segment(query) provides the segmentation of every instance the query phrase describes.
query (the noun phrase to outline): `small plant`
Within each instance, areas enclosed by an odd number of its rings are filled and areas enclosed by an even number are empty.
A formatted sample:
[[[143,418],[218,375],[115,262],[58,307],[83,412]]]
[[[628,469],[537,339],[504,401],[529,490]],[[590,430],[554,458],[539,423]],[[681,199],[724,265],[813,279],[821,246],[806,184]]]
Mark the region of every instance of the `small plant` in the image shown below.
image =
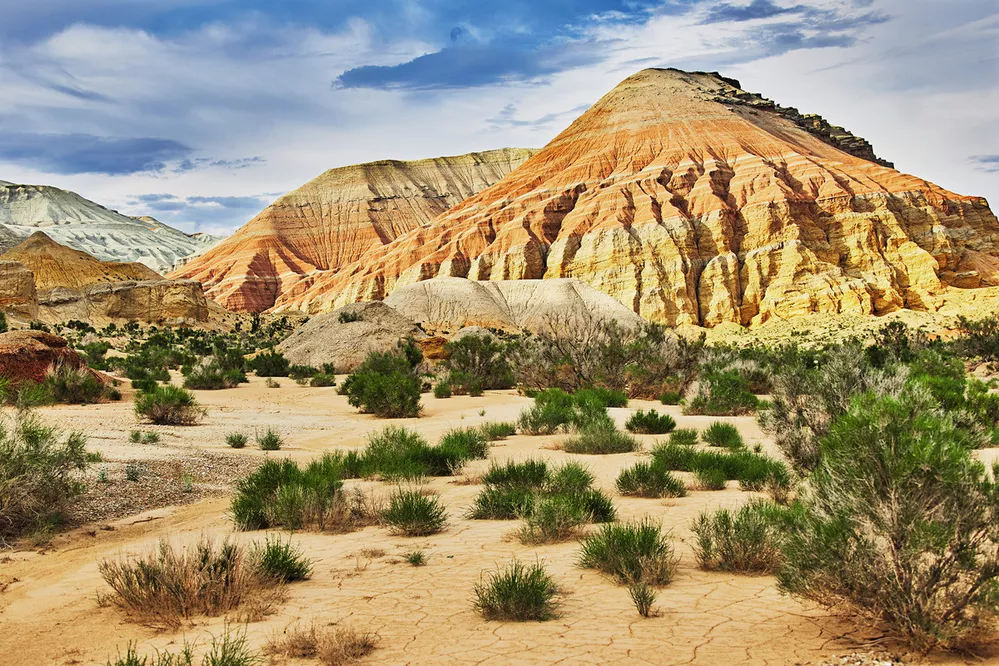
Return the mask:
[[[474,609],[488,620],[525,621],[546,621],[557,617],[562,593],[561,589],[540,562],[533,565],[525,565],[514,559],[508,566],[490,573],[474,587]]]
[[[698,489],[708,491],[716,491],[725,490],[727,486],[727,480],[726,475],[723,469],[715,468],[704,468],[695,471],[696,485]]]
[[[735,425],[719,421],[716,421],[709,425],[702,434],[703,439],[709,446],[726,448],[733,450],[745,448],[744,440]]]
[[[98,470],[97,479],[98,483],[105,484],[110,482],[110,479],[108,470],[106,467],[102,467]]]
[[[360,633],[350,627],[339,625],[322,626],[314,621],[310,625],[304,626],[298,625],[288,628],[283,635],[272,637],[265,646],[264,650],[266,654],[298,659],[314,659],[324,666],[344,666],[354,663],[374,650],[376,644],[372,635]]]
[[[182,488],[182,492],[186,493],[190,493],[194,492],[194,481],[193,477],[189,474],[183,474],[181,480]]]
[[[653,410],[646,411],[640,410],[632,415],[626,423],[626,429],[631,432],[639,434],[666,434],[672,432],[676,426],[675,420],[668,414],[661,414]]]
[[[450,384],[444,380],[436,384],[433,391],[434,397],[438,399],[446,399],[452,397],[452,390]]]
[[[453,429],[444,434],[438,444],[438,450],[451,453],[461,460],[484,459],[488,457],[489,445],[481,430],[476,428],[466,428],[462,429]]]
[[[540,544],[561,542],[576,536],[580,527],[590,519],[588,507],[584,498],[579,495],[561,494],[540,497],[535,503],[531,512],[525,518],[519,536],[521,543],[528,544]]]
[[[641,447],[640,442],[630,435],[617,430],[613,423],[609,421],[599,421],[585,427],[576,435],[565,440],[562,444],[562,449],[569,453],[590,454],[609,454],[628,453],[638,451]]]
[[[266,432],[262,435],[257,435],[256,440],[260,449],[266,451],[273,451],[280,450],[283,444],[283,440],[275,430],[268,428]]]
[[[501,422],[484,422],[479,428],[486,440],[491,441],[503,440],[517,433],[515,423]]]
[[[621,494],[649,498],[682,497],[688,494],[684,483],[661,465],[642,461],[629,468],[624,469],[619,475],[616,484],[618,490]]]
[[[669,440],[670,445],[687,446],[693,446],[699,443],[699,435],[697,430],[693,429],[680,429],[672,431]]]
[[[336,387],[336,379],[334,374],[330,373],[320,372],[313,376],[309,381],[309,385],[312,387]]]
[[[199,405],[190,391],[177,386],[168,384],[157,386],[149,391],[143,391],[138,394],[135,401],[135,412],[138,417],[147,419],[151,422],[158,425],[196,425],[205,414],[205,410]]]
[[[281,388],[281,384],[276,380],[271,377],[267,377],[265,381],[265,387],[272,389],[277,389]]]
[[[140,430],[132,430],[129,434],[129,441],[132,443],[141,443],[143,434]]]
[[[131,482],[138,482],[144,471],[141,465],[133,464],[128,464],[125,468],[125,475],[127,480]]]
[[[230,448],[237,449],[241,449],[245,447],[248,442],[248,438],[247,435],[241,432],[234,432],[226,435],[226,443]]]
[[[660,525],[646,520],[638,523],[612,523],[604,525],[600,531],[584,538],[582,542],[579,563],[581,567],[595,569],[614,577],[624,584],[640,582],[655,586],[667,585],[674,576],[678,559],[667,535],[663,534]]]
[[[350,311],[344,310],[339,313],[338,318],[339,323],[343,324],[356,322],[362,320],[362,316],[360,311]]]
[[[89,464],[102,462],[103,460],[102,454],[99,452],[87,452],[85,455],[85,462]]]
[[[425,566],[427,562],[426,554],[421,550],[408,553],[404,556],[406,562],[415,567]]]
[[[50,369],[44,379],[43,385],[50,399],[55,402],[70,404],[88,404],[102,402],[108,398],[108,387],[90,370],[86,367],[77,368],[66,364],[62,364]]]
[[[723,509],[713,512],[702,512],[690,526],[696,537],[695,551],[700,567],[704,569],[731,571],[746,573],[773,573],[779,564],[782,533],[781,525],[783,509],[767,502],[752,501],[736,511]]]
[[[152,431],[148,431],[143,434],[142,439],[142,444],[158,444],[161,440],[161,436],[156,432]]]
[[[672,406],[679,405],[682,399],[682,394],[678,392],[666,391],[661,394],[660,401],[663,404]]]
[[[389,525],[392,532],[406,536],[426,536],[440,532],[447,526],[447,513],[443,504],[436,495],[428,495],[416,490],[397,489],[392,495],[388,507],[382,513],[382,519]]]
[[[312,567],[312,561],[304,557],[301,550],[293,547],[290,540],[284,542],[278,535],[272,539],[269,535],[263,545],[257,544],[251,552],[251,557],[262,574],[282,583],[305,580],[311,577]]]
[[[708,372],[702,377],[698,392],[685,407],[684,412],[688,414],[699,414],[715,416],[729,416],[746,414],[755,411],[759,405],[759,401],[751,391],[749,380],[737,371],[726,370],[715,372]]]
[[[628,585],[628,591],[634,605],[641,616],[647,618],[652,617],[658,614],[654,606],[657,595],[656,590],[651,586],[645,582],[641,581],[633,582]]]
[[[200,666],[260,666],[264,663],[260,656],[249,648],[245,633],[232,633],[227,625],[223,634],[212,638],[208,651],[203,654]],[[129,643],[124,656],[119,652],[115,661],[108,661],[106,666],[196,666],[194,655],[195,646],[185,642],[179,653],[171,653],[167,651],[157,651],[153,657],[140,657],[133,644]]]

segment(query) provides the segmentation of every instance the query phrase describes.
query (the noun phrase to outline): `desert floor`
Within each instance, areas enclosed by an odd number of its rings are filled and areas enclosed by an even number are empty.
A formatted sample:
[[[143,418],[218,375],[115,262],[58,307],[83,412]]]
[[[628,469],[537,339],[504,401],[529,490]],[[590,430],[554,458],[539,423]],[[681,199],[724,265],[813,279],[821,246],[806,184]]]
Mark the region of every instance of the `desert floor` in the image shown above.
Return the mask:
[[[668,501],[622,497],[613,490],[617,473],[641,455],[574,456],[549,448],[558,438],[516,436],[492,446],[493,461],[539,457],[555,461],[578,458],[597,475],[597,484],[613,496],[622,520],[650,516],[670,528],[681,559],[677,579],[658,594],[659,617],[644,619],[635,612],[626,589],[594,572],[576,568],[576,542],[538,547],[522,546],[512,535],[519,524],[513,521],[471,521],[461,517],[481,487],[441,477],[428,482],[450,508],[450,528],[430,538],[391,537],[384,527],[370,527],[348,534],[295,533],[293,540],[315,561],[313,579],[288,586],[288,599],[264,620],[247,625],[248,638],[256,647],[296,622],[342,623],[377,635],[377,649],[363,662],[383,664],[570,664],[593,663],[664,664],[817,664],[879,643],[880,633],[778,593],[772,578],[699,571],[690,544],[689,522],[703,509],[738,506],[752,497],[731,483],[725,492],[690,492],[687,497]],[[43,547],[0,553],[0,664],[7,666],[54,664],[103,664],[132,641],[146,654],[222,632],[223,618],[200,618],[180,631],[166,631],[129,622],[116,607],[100,607],[94,599],[105,586],[96,567],[100,559],[149,550],[163,537],[177,544],[192,543],[203,535],[247,541],[264,539],[262,533],[234,533],[224,493],[181,506],[172,506],[72,530]],[[129,402],[93,406],[44,408],[38,411],[48,422],[87,433],[89,450],[101,452],[112,471],[109,487],[127,485],[114,460],[175,460],[181,467],[201,450],[248,460],[266,455],[252,446],[252,434],[272,426],[285,438],[286,448],[271,454],[305,460],[325,450],[363,446],[366,434],[390,423],[357,413],[333,388],[303,388],[284,378],[280,389],[267,389],[260,378],[232,390],[197,393],[209,410],[204,424],[192,427],[138,426]],[[542,623],[485,622],[471,609],[472,589],[483,573],[516,557],[526,562],[543,561],[568,592],[560,619]],[[493,420],[513,420],[531,401],[510,391],[440,400],[425,395],[423,418],[390,422],[418,430],[432,442],[446,430]],[[750,446],[758,442],[774,453],[752,417],[723,419],[737,424]],[[704,427],[716,418],[682,416],[678,407],[654,406],[673,414],[680,427]],[[225,435],[237,429],[251,435],[251,446],[238,452],[225,447]],[[158,431],[160,444],[129,444],[129,430]],[[427,567],[406,565],[401,556],[418,548],[430,553]],[[632,410],[654,405],[633,400],[629,408],[610,410],[621,425]],[[391,485],[373,482],[346,482],[387,494]],[[488,461],[476,461],[465,470],[470,477],[487,468]],[[932,661],[964,663],[962,656],[945,656]],[[647,449],[658,438],[641,436]]]

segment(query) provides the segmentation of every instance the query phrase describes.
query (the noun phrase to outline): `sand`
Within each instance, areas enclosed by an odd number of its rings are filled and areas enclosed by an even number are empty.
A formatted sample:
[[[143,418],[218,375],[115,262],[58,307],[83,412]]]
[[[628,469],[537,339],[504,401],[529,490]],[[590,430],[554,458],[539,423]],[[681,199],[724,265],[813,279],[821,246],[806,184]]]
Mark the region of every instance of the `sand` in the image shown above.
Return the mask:
[[[288,586],[288,599],[267,619],[247,625],[248,638],[255,647],[298,621],[340,622],[377,635],[377,650],[362,663],[381,664],[764,664],[817,663],[862,649],[880,633],[778,593],[773,578],[699,571],[690,544],[689,522],[703,509],[738,506],[752,497],[731,483],[725,492],[692,492],[683,499],[660,500],[619,497],[613,488],[617,473],[641,455],[574,456],[550,448],[559,437],[515,436],[492,447],[492,460],[540,457],[555,461],[578,459],[596,474],[597,484],[612,495],[622,519],[652,517],[671,530],[681,559],[676,581],[659,592],[660,617],[644,619],[634,610],[626,589],[594,572],[576,568],[576,542],[531,548],[512,538],[517,521],[470,521],[461,516],[481,487],[439,477],[429,483],[450,509],[450,528],[429,538],[398,537],[377,526],[342,535],[297,532],[292,539],[315,561],[313,579]],[[199,618],[181,631],[162,631],[130,622],[116,609],[97,606],[96,592],[106,589],[96,567],[99,559],[148,550],[163,536],[178,544],[192,543],[204,535],[249,541],[263,539],[263,533],[233,533],[226,497],[212,497],[184,506],[162,508],[112,522],[109,530],[87,525],[59,536],[47,548],[0,553],[0,664],[11,666],[50,664],[103,664],[131,641],[144,653],[180,646],[184,639],[203,642],[224,629],[223,618]],[[303,388],[284,378],[280,389],[267,389],[260,378],[233,390],[197,393],[210,412],[202,426],[190,427],[137,426],[129,403],[39,409],[48,421],[86,431],[91,449],[109,458],[171,459],[201,449],[250,457],[283,456],[304,460],[330,448],[363,446],[366,434],[390,423],[357,413],[331,388]],[[543,623],[486,622],[471,610],[472,588],[482,574],[515,558],[543,561],[567,593],[561,618]],[[432,441],[449,428],[514,418],[531,401],[510,391],[440,400],[424,395],[425,416],[390,422],[416,429]],[[288,443],[284,450],[269,455],[253,448],[233,452],[223,443],[226,433],[239,429],[249,434],[274,426]],[[655,407],[674,415],[680,427],[704,427],[716,418],[683,416],[678,408],[633,400],[629,408],[610,410],[621,425],[633,409]],[[737,424],[748,442],[773,449],[751,417],[723,419]],[[161,445],[128,444],[128,432],[136,427],[161,433]],[[401,556],[419,548],[430,554],[426,567],[410,567]],[[352,481],[347,483],[387,494],[389,484]],[[466,469],[469,476],[486,469],[488,461],[478,461]],[[658,438],[641,436],[647,449]],[[275,663],[308,664],[307,659]]]

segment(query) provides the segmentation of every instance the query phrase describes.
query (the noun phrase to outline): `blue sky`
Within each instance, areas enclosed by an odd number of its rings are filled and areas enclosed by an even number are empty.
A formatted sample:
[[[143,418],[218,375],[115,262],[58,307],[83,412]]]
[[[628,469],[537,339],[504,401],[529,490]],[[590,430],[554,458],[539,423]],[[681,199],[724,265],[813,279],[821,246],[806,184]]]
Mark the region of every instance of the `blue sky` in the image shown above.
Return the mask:
[[[999,198],[999,7],[993,0],[512,0],[497,2],[453,0],[41,0],[0,0],[0,179],[62,186],[129,214],[152,216],[189,231],[230,232],[278,196],[332,167],[384,158],[410,159],[508,146],[542,146],[621,79],[648,65],[718,70],[778,102],[822,115],[871,140],[878,152],[901,168],[959,192]]]

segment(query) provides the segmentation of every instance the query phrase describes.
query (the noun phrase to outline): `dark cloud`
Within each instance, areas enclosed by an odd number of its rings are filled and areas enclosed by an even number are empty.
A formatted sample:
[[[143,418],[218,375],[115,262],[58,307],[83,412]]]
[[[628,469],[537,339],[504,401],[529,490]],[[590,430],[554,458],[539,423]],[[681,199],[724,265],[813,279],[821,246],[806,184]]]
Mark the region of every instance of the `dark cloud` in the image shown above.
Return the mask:
[[[973,156],[971,160],[976,166],[978,170],[988,173],[999,173],[999,155],[981,155],[977,156]]]
[[[770,18],[787,14],[800,13],[808,8],[800,5],[784,8],[769,0],[753,0],[747,5],[738,5],[727,3],[721,4],[711,9],[702,23],[737,22]]]
[[[218,167],[232,169],[240,169],[265,163],[266,161],[263,157],[257,156],[252,157],[231,160],[221,160],[209,158],[200,158],[186,159],[182,161],[175,167],[174,171],[178,173],[196,170],[196,169]]]
[[[184,158],[191,152],[191,148],[175,140],[145,137],[109,137],[84,134],[48,134],[5,132],[0,131],[0,158],[30,168],[50,173],[65,174],[96,173],[110,175],[122,175],[144,172],[154,172],[164,169],[168,161]]]

